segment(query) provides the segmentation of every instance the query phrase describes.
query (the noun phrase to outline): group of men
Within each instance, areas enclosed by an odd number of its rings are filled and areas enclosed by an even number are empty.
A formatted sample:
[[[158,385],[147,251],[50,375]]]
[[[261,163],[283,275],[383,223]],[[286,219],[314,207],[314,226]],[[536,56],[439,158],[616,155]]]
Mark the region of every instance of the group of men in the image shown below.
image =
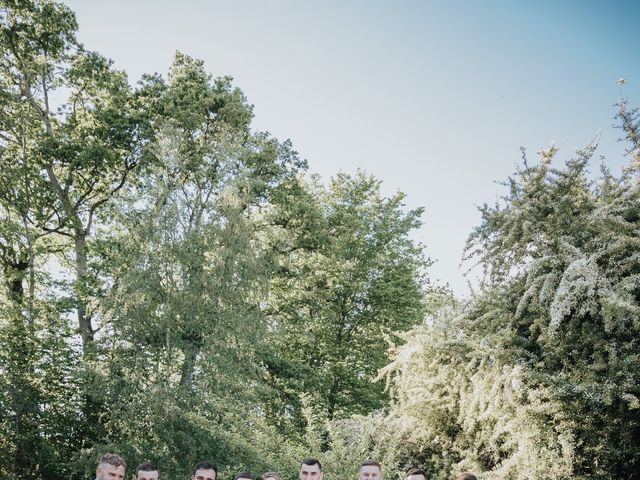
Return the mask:
[[[96,472],[96,480],[124,480],[126,464],[123,458],[114,454],[105,454],[100,460]],[[321,462],[313,457],[302,460],[299,470],[299,480],[323,480],[323,471]],[[383,480],[383,473],[380,463],[372,459],[364,461],[360,466],[358,480]],[[212,461],[204,461],[197,464],[194,468],[191,480],[217,480],[217,467]],[[134,480],[160,480],[160,471],[156,465],[148,462],[137,465]],[[412,468],[405,473],[405,480],[428,480],[428,476],[422,469]],[[278,472],[265,472],[260,476],[260,480],[283,480]],[[241,472],[235,476],[234,480],[257,480],[255,476],[248,472]],[[477,480],[473,474],[466,472],[459,475],[455,480]]]

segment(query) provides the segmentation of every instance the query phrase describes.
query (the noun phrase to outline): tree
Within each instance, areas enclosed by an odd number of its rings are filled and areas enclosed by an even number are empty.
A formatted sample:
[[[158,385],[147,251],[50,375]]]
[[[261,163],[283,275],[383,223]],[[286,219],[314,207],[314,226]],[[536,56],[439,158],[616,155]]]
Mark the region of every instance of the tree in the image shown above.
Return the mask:
[[[415,463],[427,467],[431,478],[444,479],[468,468],[488,479],[638,478],[638,441],[640,434],[637,345],[640,298],[638,232],[640,213],[638,171],[638,115],[622,100],[618,116],[629,145],[630,162],[618,178],[603,170],[602,177],[592,180],[587,169],[597,145],[589,145],[560,168],[551,167],[556,147],[543,150],[538,164],[530,166],[525,155],[523,165],[507,183],[508,191],[501,203],[482,207],[482,221],[469,238],[466,257],[478,259],[486,274],[480,290],[467,304],[449,306],[426,323],[412,330],[391,364],[383,370],[391,386],[394,402],[388,414],[336,423],[330,429],[331,455],[339,460],[354,455],[375,455],[398,472]]]
[[[23,220],[42,231],[66,238],[73,253],[73,298],[79,332],[85,351],[94,339],[95,327],[89,306],[92,295],[92,279],[89,271],[90,249],[88,242],[100,212],[126,182],[131,171],[140,161],[142,140],[136,135],[139,122],[125,74],[111,70],[110,62],[96,53],[87,51],[75,40],[76,23],[74,14],[63,5],[47,0],[28,2],[5,2],[1,9],[0,64],[0,90],[4,105],[0,114],[0,137],[2,145],[0,164],[11,195],[2,195],[20,208]]]
[[[252,348],[264,329],[259,304],[265,279],[255,218],[281,182],[303,166],[288,142],[280,143],[265,133],[250,132],[251,108],[229,77],[211,79],[200,62],[179,53],[166,81],[158,75],[146,76],[134,92],[123,73],[112,70],[111,62],[79,45],[75,38],[76,23],[73,13],[59,3],[44,1],[2,3],[2,60],[0,66],[0,159],[2,223],[2,301],[8,301],[0,333],[5,342],[0,358],[0,401],[8,414],[1,423],[3,474],[14,477],[70,478],[98,448],[117,448],[136,458],[147,452],[179,451],[165,471],[179,474],[202,453],[218,452],[221,463],[233,466],[247,459],[266,459],[278,453],[258,449],[245,439],[256,431],[268,438],[273,432],[256,412],[255,396],[244,393],[259,381]],[[77,346],[65,325],[69,314],[74,312],[84,354],[80,364]],[[60,262],[63,280],[49,281],[41,272],[54,257]],[[153,435],[148,422],[164,422],[168,427]],[[44,374],[52,376],[52,394],[43,383]],[[74,392],[62,402],[64,387]],[[235,362],[247,365],[240,376]],[[246,428],[238,427],[240,417],[245,419]]]
[[[104,391],[99,408],[105,419],[101,445],[116,445],[131,458],[172,451],[175,456],[163,459],[162,470],[168,474],[183,475],[198,459],[214,456],[222,467],[234,468],[247,461],[267,467],[269,458],[283,458],[278,449],[265,449],[267,442],[256,444],[249,439],[277,435],[258,412],[257,398],[261,385],[255,351],[265,332],[261,307],[269,271],[264,260],[259,217],[279,185],[304,166],[287,143],[280,143],[265,133],[250,133],[251,108],[229,78],[212,79],[201,62],[178,52],[166,80],[158,76],[146,77],[137,98],[151,113],[148,128],[150,161],[139,171],[135,182],[125,186],[113,209],[113,229],[102,232],[95,245],[97,261],[94,266],[109,287],[101,303],[101,316],[110,327],[109,334],[97,342],[94,385]],[[288,442],[278,439],[283,450]],[[162,429],[148,428],[161,423]]]
[[[272,401],[269,412],[280,426],[300,433],[304,427],[303,408],[305,404],[324,413],[328,419],[344,417],[354,413],[368,413],[385,405],[387,399],[382,385],[371,383],[378,370],[388,362],[388,347],[399,339],[396,334],[420,322],[423,317],[424,268],[427,264],[420,247],[409,236],[420,223],[421,209],[405,211],[401,192],[386,199],[380,192],[380,181],[361,173],[354,176],[338,174],[326,190],[317,184],[291,184],[276,208],[270,214],[270,221],[276,226],[272,234],[273,249],[277,254],[277,274],[271,282],[269,308],[270,331],[267,349],[263,353],[270,381],[279,393]]]
[[[561,402],[562,413],[570,417],[586,419],[574,425],[575,447],[575,474],[599,477],[635,478],[638,462],[637,441],[640,435],[640,419],[638,415],[637,390],[639,366],[636,353],[637,323],[633,320],[640,311],[640,293],[637,231],[639,216],[637,114],[621,101],[618,115],[630,148],[631,162],[618,179],[605,170],[597,182],[588,180],[587,165],[597,146],[591,145],[583,150],[561,170],[551,168],[550,163],[557,150],[553,148],[544,152],[539,166],[526,167],[510,182],[511,188],[504,207],[483,208],[483,222],[470,239],[491,274],[491,288],[512,302],[498,307],[508,315],[514,333],[513,345],[521,349],[521,360],[531,367],[531,381],[552,390],[555,399]]]

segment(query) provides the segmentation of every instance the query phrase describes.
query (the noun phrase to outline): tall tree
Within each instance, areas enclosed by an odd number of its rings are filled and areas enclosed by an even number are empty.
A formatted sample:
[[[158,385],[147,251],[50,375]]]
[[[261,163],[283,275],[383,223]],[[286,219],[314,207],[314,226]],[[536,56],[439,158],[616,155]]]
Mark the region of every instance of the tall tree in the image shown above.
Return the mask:
[[[280,204],[271,214],[271,221],[277,226],[273,234],[274,250],[280,254],[277,259],[278,273],[272,281],[269,306],[271,327],[270,346],[264,353],[264,360],[272,383],[280,393],[272,403],[274,419],[284,428],[300,431],[304,424],[303,409],[305,404],[331,418],[370,412],[385,405],[386,397],[382,385],[371,383],[378,370],[388,362],[388,347],[399,340],[396,334],[422,321],[424,311],[423,296],[425,284],[424,269],[428,262],[409,234],[420,225],[421,209],[405,210],[401,193],[385,198],[380,191],[380,181],[362,173],[353,176],[338,174],[326,189],[317,184],[292,184]]]
[[[175,451],[162,467],[168,474],[183,475],[198,458],[214,456],[221,465],[238,466],[249,460],[268,468],[267,459],[281,456],[280,449],[265,451],[266,442],[254,443],[249,438],[273,438],[275,433],[258,413],[257,396],[261,387],[255,353],[265,329],[261,309],[268,273],[261,241],[260,213],[270,202],[275,190],[303,166],[287,142],[281,144],[266,134],[250,132],[251,108],[229,78],[211,78],[201,62],[178,52],[166,80],[159,76],[146,77],[136,96],[150,113],[148,128],[150,161],[139,171],[135,182],[126,186],[115,204],[113,228],[102,233],[94,248],[100,259],[95,265],[111,285],[101,303],[102,315],[109,323],[112,333],[100,340],[96,384],[113,393],[102,397],[101,411],[107,412],[103,443],[116,443],[134,459],[153,452]],[[166,425],[161,431],[148,431],[149,421]]]
[[[137,134],[139,122],[125,74],[111,70],[110,62],[96,53],[85,50],[75,39],[76,23],[74,14],[63,5],[50,1],[5,1],[1,9],[0,61],[0,95],[4,101],[0,117],[0,135],[3,145],[0,163],[5,178],[22,178],[22,182],[14,184],[13,197],[21,207],[26,221],[42,230],[67,238],[72,252],[73,290],[78,332],[86,350],[93,340],[96,328],[90,306],[92,281],[89,269],[90,253],[89,241],[99,213],[125,183],[130,172],[140,162],[141,142]]]
[[[562,166],[554,168],[555,146],[541,152],[539,163],[530,166],[525,156],[523,166],[506,183],[508,191],[500,203],[482,208],[482,222],[469,237],[467,257],[477,259],[487,274],[479,292],[464,305],[444,300],[442,311],[406,334],[407,342],[381,372],[386,375],[395,399],[387,413],[330,422],[327,458],[346,472],[357,459],[369,455],[379,458],[396,473],[416,464],[424,466],[432,479],[445,480],[468,468],[486,479],[509,479],[638,478],[640,425],[638,336],[640,304],[640,208],[640,152],[638,110],[629,108],[625,99],[619,103],[618,117],[628,148],[629,163],[616,178],[605,169],[597,180],[588,173],[588,165],[597,147],[594,143],[579,151]]]

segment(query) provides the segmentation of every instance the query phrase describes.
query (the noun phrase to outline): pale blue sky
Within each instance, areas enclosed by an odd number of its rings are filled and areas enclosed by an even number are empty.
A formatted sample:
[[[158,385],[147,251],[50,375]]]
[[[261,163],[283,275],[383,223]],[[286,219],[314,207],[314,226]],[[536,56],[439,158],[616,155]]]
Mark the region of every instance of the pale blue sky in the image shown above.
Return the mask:
[[[280,139],[290,138],[302,157],[325,179],[341,170],[351,173],[360,167],[384,180],[385,192],[405,191],[408,207],[426,206],[425,225],[416,237],[426,245],[428,256],[438,261],[430,270],[431,279],[449,284],[459,296],[468,292],[459,265],[466,236],[480,220],[476,205],[493,201],[504,191],[497,183],[514,171],[521,145],[528,148],[530,162],[540,148],[555,140],[563,159],[601,133],[601,152],[615,173],[621,167],[623,146],[615,141],[620,132],[611,128],[619,91],[616,79],[623,77],[629,81],[622,92],[636,105],[640,103],[640,1],[393,1],[193,0],[173,1],[151,0],[65,0],[76,13],[80,25],[79,38],[88,47],[114,59],[116,67],[126,70],[133,83],[146,71],[165,74],[176,49],[203,60],[212,75],[231,75],[254,107],[256,129],[267,130]]]

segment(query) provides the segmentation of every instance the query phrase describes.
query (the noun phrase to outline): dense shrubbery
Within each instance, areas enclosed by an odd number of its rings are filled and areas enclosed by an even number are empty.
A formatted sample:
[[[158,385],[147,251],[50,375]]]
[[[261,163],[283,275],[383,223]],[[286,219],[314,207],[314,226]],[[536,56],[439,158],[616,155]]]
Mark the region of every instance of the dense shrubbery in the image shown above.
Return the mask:
[[[313,454],[323,459],[330,477],[350,477],[363,457],[378,456],[393,479],[409,466],[422,465],[434,479],[445,479],[462,469],[472,469],[488,479],[637,478],[640,410],[638,338],[640,311],[640,153],[637,114],[622,101],[618,117],[630,146],[628,167],[619,178],[606,173],[593,182],[586,171],[596,146],[589,146],[560,169],[550,167],[556,149],[544,151],[537,166],[525,165],[508,183],[509,191],[501,204],[483,209],[483,222],[471,235],[467,252],[486,270],[485,282],[475,297],[463,305],[428,284],[424,272],[429,263],[410,235],[420,224],[421,210],[406,211],[401,194],[386,198],[380,194],[380,182],[364,174],[336,176],[327,187],[305,174],[306,166],[289,144],[251,130],[252,108],[228,77],[211,78],[201,62],[178,53],[167,76],[145,76],[135,89],[104,58],[76,43],[76,20],[68,8],[50,1],[3,1],[0,10],[0,342],[0,477],[18,479],[86,478],[100,453],[115,450],[133,463],[151,458],[160,465],[164,478],[181,478],[200,458],[213,457],[224,471],[278,469],[293,479],[299,458]]]
[[[468,256],[478,258],[487,275],[481,289],[468,304],[444,307],[441,313],[409,333],[394,362],[384,369],[396,397],[389,414],[337,425],[336,444],[341,451],[345,435],[360,438],[360,455],[372,451],[398,472],[413,464],[425,465],[436,479],[444,479],[466,468],[482,473],[484,479],[638,478],[640,427],[640,358],[638,354],[640,307],[640,156],[637,111],[629,111],[625,100],[619,104],[619,119],[628,142],[630,162],[619,178],[604,171],[598,180],[591,180],[587,169],[596,145],[591,145],[558,169],[550,167],[556,148],[543,151],[537,166],[524,165],[507,183],[509,191],[500,204],[482,209],[483,223],[469,236]]]
[[[211,78],[201,62],[178,53],[166,77],[146,76],[132,89],[123,72],[114,71],[107,59],[77,44],[75,15],[61,4],[47,1],[2,2],[0,10],[0,216],[0,310],[0,478],[86,478],[101,451],[118,451],[132,463],[153,458],[168,479],[184,476],[200,458],[214,458],[225,472],[278,468],[291,476],[310,447],[306,430],[311,413],[341,419],[355,412],[366,414],[387,404],[383,387],[370,381],[388,360],[387,343],[378,339],[381,329],[392,339],[423,319],[424,257],[408,234],[419,226],[421,211],[405,211],[402,194],[386,199],[380,193],[380,182],[365,175],[339,175],[326,187],[304,177],[306,166],[289,144],[251,130],[252,108],[228,77]]]

